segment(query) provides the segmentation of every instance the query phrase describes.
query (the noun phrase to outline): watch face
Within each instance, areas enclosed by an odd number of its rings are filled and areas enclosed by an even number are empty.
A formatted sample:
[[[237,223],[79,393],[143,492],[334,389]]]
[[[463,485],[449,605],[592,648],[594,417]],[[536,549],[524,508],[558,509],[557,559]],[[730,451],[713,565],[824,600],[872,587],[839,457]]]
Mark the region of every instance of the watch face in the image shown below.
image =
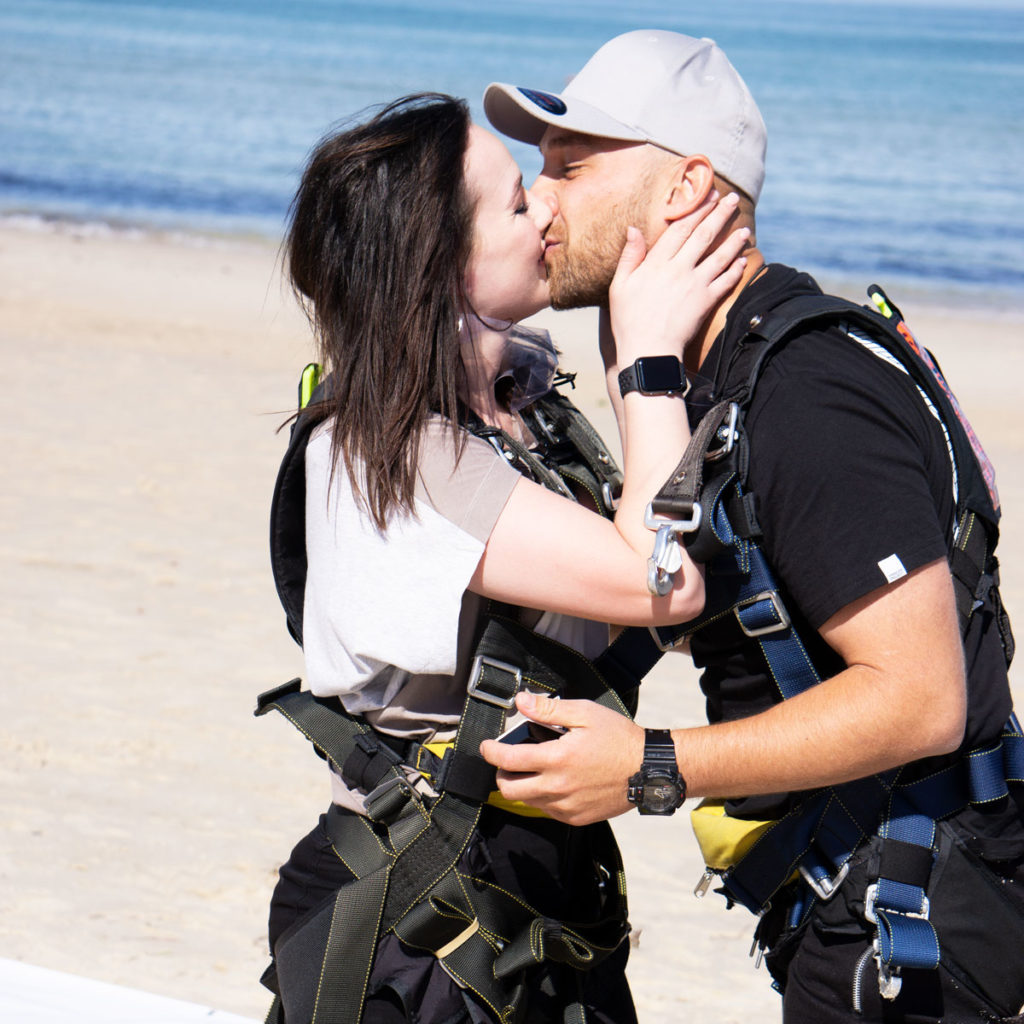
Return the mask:
[[[644,783],[643,802],[645,808],[654,813],[661,813],[668,810],[673,810],[678,806],[680,791],[678,783],[668,777],[655,775],[647,778]]]
[[[641,391],[646,392],[661,392],[682,390],[683,380],[680,362],[675,356],[657,356],[640,358],[636,363],[638,384]]]

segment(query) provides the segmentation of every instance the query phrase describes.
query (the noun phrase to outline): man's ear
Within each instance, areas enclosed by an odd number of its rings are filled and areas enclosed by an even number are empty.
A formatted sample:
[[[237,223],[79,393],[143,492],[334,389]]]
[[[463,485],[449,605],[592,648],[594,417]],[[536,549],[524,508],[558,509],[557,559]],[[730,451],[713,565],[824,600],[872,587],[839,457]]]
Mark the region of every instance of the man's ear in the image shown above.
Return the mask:
[[[699,154],[680,158],[673,170],[665,203],[665,219],[669,221],[677,220],[693,211],[703,203],[714,186],[714,170],[709,159],[703,155]]]

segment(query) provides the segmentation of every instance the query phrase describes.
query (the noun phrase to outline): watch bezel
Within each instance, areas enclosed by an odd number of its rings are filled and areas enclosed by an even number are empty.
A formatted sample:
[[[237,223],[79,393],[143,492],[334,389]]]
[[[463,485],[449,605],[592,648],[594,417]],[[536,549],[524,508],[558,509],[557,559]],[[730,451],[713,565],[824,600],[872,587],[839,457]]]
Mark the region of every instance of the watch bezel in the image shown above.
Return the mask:
[[[627,800],[636,806],[639,813],[665,816],[673,814],[684,802],[686,795],[686,783],[678,767],[670,730],[645,729],[645,741],[643,759],[640,769],[628,779]],[[663,799],[652,802],[652,790],[656,788],[669,790]]]
[[[683,789],[681,775],[676,771],[656,767],[645,778],[643,784],[643,806],[647,813],[656,814],[671,814],[681,806]],[[652,790],[667,792],[656,797]]]
[[[686,379],[681,361],[677,357],[665,355],[639,358],[634,363],[638,390],[644,394],[652,395],[677,393],[686,390]]]

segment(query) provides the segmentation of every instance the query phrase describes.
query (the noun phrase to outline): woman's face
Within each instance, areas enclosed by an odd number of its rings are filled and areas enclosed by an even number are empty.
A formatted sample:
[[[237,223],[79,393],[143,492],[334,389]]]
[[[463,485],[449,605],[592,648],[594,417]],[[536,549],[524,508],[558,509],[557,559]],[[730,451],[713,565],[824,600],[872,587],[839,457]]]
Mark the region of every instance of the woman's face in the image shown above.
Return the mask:
[[[466,271],[465,282],[468,299],[477,315],[501,321],[518,321],[546,307],[549,303],[543,234],[552,218],[552,210],[545,201],[531,200],[523,186],[521,173],[505,146],[495,136],[476,125],[471,125],[465,159],[466,185],[475,205],[473,250]]]

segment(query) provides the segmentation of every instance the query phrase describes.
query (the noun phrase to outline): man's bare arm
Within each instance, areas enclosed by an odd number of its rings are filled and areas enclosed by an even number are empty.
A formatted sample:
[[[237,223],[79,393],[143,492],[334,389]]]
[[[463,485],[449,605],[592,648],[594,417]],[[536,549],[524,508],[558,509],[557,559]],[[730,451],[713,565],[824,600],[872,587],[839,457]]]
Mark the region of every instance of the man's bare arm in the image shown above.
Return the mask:
[[[960,634],[948,566],[944,559],[922,567],[898,583],[872,593],[837,613],[819,631],[849,667],[808,691],[747,719],[673,731],[679,765],[691,796],[731,797],[807,789],[863,777],[919,758],[954,751],[962,740],[966,713],[966,685]],[[522,800],[574,825],[622,814],[631,807],[625,798],[626,781],[642,761],[643,729],[616,713],[585,701],[553,701],[521,695],[521,709],[536,720],[570,726],[570,733],[555,741],[512,747],[487,741],[480,747],[485,757],[499,768],[499,786],[506,797]]]

